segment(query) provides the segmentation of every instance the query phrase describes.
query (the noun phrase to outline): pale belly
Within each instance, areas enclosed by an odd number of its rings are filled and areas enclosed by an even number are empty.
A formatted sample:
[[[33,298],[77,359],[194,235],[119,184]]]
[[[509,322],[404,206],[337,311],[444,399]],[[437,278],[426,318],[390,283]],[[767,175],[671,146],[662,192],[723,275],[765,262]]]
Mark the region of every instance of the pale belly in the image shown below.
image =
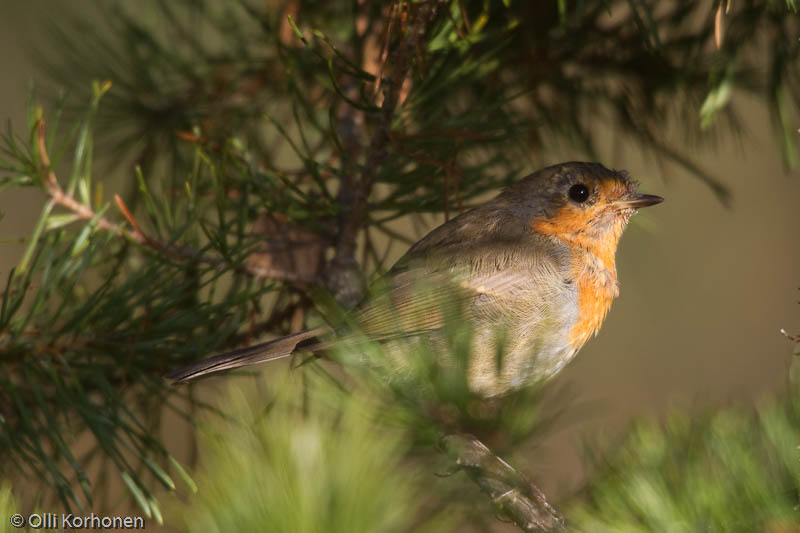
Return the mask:
[[[549,379],[560,371],[575,355],[577,350],[569,344],[569,326],[560,325],[548,328],[537,325],[525,331],[518,331],[514,337],[507,337],[505,343],[496,341],[498,335],[489,328],[479,331],[474,340],[468,375],[470,388],[475,392],[488,397],[505,394],[534,382],[539,382]]]
[[[518,313],[503,312],[496,314],[485,315],[474,323],[471,361],[468,374],[470,389],[484,396],[497,396],[513,391],[533,382],[546,380],[556,374],[573,358],[577,351],[571,342],[570,335],[578,317],[577,293],[573,285],[554,284],[549,291],[542,291],[540,286],[529,294],[520,294],[520,299],[509,306]]]

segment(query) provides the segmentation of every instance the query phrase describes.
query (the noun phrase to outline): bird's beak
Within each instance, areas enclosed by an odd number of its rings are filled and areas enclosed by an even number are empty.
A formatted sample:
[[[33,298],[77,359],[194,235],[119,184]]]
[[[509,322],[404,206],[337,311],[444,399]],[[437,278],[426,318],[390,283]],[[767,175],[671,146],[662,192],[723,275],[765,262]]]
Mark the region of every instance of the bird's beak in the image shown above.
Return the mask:
[[[632,193],[614,203],[617,208],[624,209],[636,209],[651,206],[663,202],[663,198],[659,196],[646,194]]]

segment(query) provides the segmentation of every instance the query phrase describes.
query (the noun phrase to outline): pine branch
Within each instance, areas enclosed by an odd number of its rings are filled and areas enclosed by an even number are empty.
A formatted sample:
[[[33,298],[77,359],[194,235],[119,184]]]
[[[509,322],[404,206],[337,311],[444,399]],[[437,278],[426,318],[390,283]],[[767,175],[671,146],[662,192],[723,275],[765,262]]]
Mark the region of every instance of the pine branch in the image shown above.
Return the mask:
[[[187,247],[178,247],[149,236],[141,228],[119,195],[115,195],[115,202],[133,229],[128,230],[112,222],[102,215],[95,212],[91,207],[76,200],[74,196],[66,193],[60,185],[57,177],[51,166],[50,158],[46,146],[46,127],[44,118],[39,118],[37,125],[37,145],[42,164],[42,172],[47,191],[54,203],[71,211],[76,215],[76,219],[87,220],[94,220],[97,228],[125,237],[154,251],[181,260],[211,265],[223,268],[229,268],[239,273],[246,274],[258,279],[268,279],[293,283],[307,284],[314,281],[315,277],[298,273],[297,269],[275,267],[274,255],[264,251],[251,256],[243,264],[231,265],[229,261],[204,255],[198,251]]]
[[[73,212],[78,219],[87,220],[95,219],[96,226],[100,229],[123,235],[128,238],[141,244],[149,243],[148,238],[134,225],[133,231],[127,231],[118,225],[111,222],[105,217],[96,213],[91,207],[76,200],[73,195],[66,193],[60,185],[57,177],[51,166],[51,161],[46,146],[46,125],[44,117],[40,117],[36,124],[38,152],[42,163],[42,176],[48,192],[53,202]]]
[[[391,139],[391,126],[400,100],[403,84],[410,74],[414,53],[421,48],[428,27],[436,16],[440,0],[429,0],[417,4],[413,19],[398,47],[387,55],[385,65],[381,65],[376,84],[383,89],[383,99],[378,112],[370,117],[369,122],[373,133],[366,155],[366,160],[359,180],[345,176],[339,197],[342,213],[340,220],[335,254],[325,273],[326,285],[337,300],[346,308],[352,308],[364,299],[365,287],[355,256],[357,236],[367,219],[367,203],[377,175],[387,155],[387,148]],[[383,73],[387,66],[390,73],[385,79]],[[392,20],[387,31],[391,31],[393,25]],[[394,13],[399,19],[400,13]]]
[[[464,470],[469,476],[492,501],[499,511],[510,519],[523,531],[538,532],[557,532],[566,530],[564,519],[552,506],[541,491],[526,479],[510,465],[493,454],[491,450],[474,436],[461,434],[445,436],[440,442],[446,454],[453,458],[457,467]]]

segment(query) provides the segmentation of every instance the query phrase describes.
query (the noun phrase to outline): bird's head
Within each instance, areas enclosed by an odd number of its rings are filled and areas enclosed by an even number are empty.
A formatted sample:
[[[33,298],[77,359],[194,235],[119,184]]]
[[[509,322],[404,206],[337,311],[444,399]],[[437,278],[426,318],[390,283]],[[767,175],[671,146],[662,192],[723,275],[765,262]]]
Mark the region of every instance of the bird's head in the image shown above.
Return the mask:
[[[613,258],[619,239],[629,219],[638,209],[662,202],[662,197],[638,193],[636,182],[624,171],[611,170],[598,163],[569,162],[545,168],[521,180],[507,189],[501,196],[513,206],[518,216],[523,216],[533,230],[541,234],[551,235],[567,243],[592,251],[602,258]]]

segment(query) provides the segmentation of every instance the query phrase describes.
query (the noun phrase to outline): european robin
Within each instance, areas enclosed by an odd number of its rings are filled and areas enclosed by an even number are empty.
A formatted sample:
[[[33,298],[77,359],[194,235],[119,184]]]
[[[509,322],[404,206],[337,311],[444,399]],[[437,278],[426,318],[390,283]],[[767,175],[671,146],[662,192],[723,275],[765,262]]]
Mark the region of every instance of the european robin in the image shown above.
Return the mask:
[[[545,379],[557,373],[599,329],[619,288],[614,256],[622,233],[635,210],[662,202],[662,197],[636,193],[636,183],[623,171],[612,171],[597,163],[570,162],[547,167],[516,182],[487,203],[463,213],[437,227],[411,247],[386,275],[383,294],[368,300],[356,311],[355,321],[366,336],[384,342],[423,335],[434,335],[443,328],[447,319],[443,304],[458,299],[472,331],[472,348],[467,371],[470,388],[487,397],[512,391],[533,379]],[[167,375],[179,383],[210,373],[285,357],[302,350],[319,351],[347,335],[322,326],[206,359]],[[497,345],[502,332],[502,364],[498,364]],[[427,290],[415,290],[423,282]]]

